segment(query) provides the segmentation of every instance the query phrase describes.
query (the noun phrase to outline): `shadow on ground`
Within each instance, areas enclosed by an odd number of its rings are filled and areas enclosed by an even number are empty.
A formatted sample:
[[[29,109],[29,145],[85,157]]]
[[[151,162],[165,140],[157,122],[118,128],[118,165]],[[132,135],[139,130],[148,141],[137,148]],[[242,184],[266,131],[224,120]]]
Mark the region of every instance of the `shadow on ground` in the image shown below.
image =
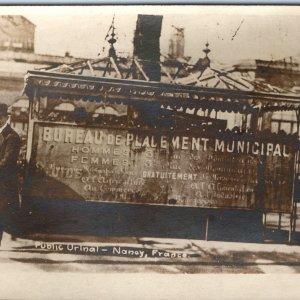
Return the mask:
[[[49,201],[40,201],[32,202],[30,206],[26,208],[25,212],[19,222],[19,229],[20,235],[36,233],[73,235],[131,237],[142,237],[144,236],[189,239],[196,239],[205,240],[207,235],[208,240],[228,241],[251,242],[261,242],[263,239],[262,215],[258,212],[223,209],[206,209],[194,208],[120,204],[86,202],[58,201],[51,200],[51,204]]]

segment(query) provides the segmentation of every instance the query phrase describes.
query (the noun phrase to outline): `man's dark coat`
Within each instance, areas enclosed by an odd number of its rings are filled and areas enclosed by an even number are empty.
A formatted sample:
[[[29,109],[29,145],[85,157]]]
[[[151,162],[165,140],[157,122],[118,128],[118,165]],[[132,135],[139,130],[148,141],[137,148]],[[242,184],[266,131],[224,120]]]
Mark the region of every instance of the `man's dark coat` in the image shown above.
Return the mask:
[[[18,189],[17,166],[17,161],[20,149],[20,139],[17,133],[8,125],[4,129],[0,135],[0,213],[6,212],[9,207],[13,208],[18,207],[19,200],[18,195]]]

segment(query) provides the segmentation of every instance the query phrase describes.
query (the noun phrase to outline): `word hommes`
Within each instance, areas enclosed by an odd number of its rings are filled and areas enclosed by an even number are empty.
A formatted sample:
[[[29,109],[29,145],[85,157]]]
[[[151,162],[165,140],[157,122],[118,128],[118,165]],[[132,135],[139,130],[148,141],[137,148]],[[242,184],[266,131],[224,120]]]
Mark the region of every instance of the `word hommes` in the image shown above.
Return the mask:
[[[220,139],[213,139],[201,137],[186,136],[142,135],[135,134],[120,130],[118,134],[114,131],[107,129],[101,130],[58,127],[43,127],[42,138],[43,142],[51,142],[88,145],[93,146],[103,145],[120,146],[124,146],[138,148],[155,148],[166,149],[171,146],[174,150],[179,150],[206,151],[211,148],[216,152],[222,152],[248,154],[287,157],[289,156],[286,145],[275,143],[266,142],[234,140],[228,141]]]

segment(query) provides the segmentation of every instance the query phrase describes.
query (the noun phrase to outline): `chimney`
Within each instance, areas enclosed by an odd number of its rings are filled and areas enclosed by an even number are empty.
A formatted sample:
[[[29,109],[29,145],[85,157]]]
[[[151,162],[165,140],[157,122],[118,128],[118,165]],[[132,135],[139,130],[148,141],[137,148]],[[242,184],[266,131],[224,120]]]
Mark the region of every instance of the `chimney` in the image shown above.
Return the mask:
[[[160,81],[160,40],[162,21],[163,16],[147,15],[138,15],[134,39],[134,56],[143,61],[142,62],[143,70],[148,77],[152,81]],[[141,79],[141,77],[136,76],[136,79]]]

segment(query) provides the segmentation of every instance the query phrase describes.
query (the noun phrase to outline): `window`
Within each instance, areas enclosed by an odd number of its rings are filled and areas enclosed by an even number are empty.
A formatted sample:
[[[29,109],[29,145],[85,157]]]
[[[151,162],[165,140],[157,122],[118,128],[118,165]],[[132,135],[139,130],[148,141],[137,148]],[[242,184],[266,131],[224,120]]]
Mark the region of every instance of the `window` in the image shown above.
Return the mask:
[[[23,43],[17,42],[15,42],[11,45],[15,48],[22,48],[23,47]]]
[[[294,122],[293,125],[292,130],[292,134],[297,133],[297,122]]]
[[[292,123],[290,122],[281,122],[280,125],[280,130],[282,130],[286,132],[287,134],[291,134],[291,127]]]
[[[58,105],[54,107],[54,110],[61,111],[74,111],[75,107],[73,104],[69,103],[62,103],[58,104]]]
[[[278,133],[279,129],[279,122],[277,121],[272,121],[271,124],[271,132],[276,133]]]

